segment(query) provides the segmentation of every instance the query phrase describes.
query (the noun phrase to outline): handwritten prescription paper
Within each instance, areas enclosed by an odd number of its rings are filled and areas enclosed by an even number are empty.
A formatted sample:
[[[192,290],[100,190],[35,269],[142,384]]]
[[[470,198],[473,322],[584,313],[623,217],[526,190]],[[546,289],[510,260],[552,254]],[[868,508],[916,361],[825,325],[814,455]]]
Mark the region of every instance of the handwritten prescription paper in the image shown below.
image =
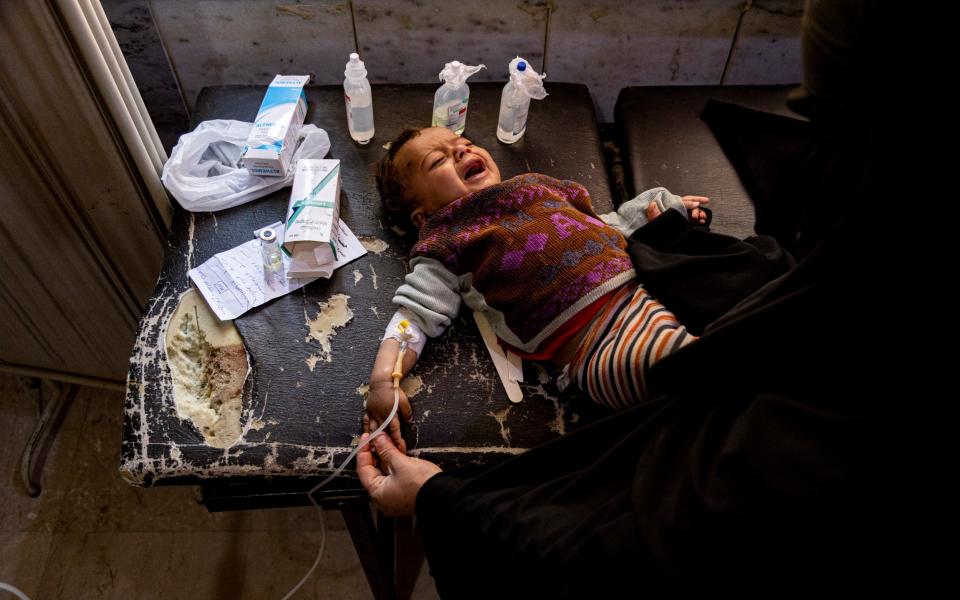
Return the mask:
[[[319,277],[289,279],[284,275],[291,259],[281,252],[284,269],[274,274],[265,271],[260,248],[260,240],[255,238],[230,250],[217,254],[201,265],[189,271],[189,276],[220,320],[232,320],[255,307],[300,288]],[[320,276],[329,278],[334,270],[364,255],[366,251],[345,222],[340,220],[334,241],[337,260],[329,264],[329,272]],[[278,238],[283,239],[283,224],[279,222],[269,226],[277,232]]]

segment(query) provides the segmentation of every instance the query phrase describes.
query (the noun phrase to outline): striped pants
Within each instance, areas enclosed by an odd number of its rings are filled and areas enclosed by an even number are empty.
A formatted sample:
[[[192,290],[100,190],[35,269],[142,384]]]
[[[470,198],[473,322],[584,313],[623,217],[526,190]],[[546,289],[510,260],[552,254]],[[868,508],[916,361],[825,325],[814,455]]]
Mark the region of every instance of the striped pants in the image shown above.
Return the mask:
[[[579,387],[595,401],[613,408],[623,408],[646,400],[646,373],[653,364],[666,355],[697,339],[680,324],[674,315],[655,299],[638,282],[631,282],[620,289],[598,315],[584,337],[579,350],[565,370],[566,377],[575,377]]]

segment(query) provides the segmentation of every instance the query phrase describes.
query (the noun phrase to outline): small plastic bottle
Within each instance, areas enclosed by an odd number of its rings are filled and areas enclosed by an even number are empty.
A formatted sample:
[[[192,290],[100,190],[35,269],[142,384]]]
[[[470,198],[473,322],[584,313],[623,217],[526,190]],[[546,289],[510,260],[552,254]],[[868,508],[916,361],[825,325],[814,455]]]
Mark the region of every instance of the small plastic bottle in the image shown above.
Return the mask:
[[[465,128],[469,95],[469,88],[466,82],[467,78],[485,67],[484,65],[472,66],[461,64],[458,60],[445,64],[444,68],[439,75],[440,80],[445,82],[436,92],[434,102],[432,123],[433,127],[447,127],[460,136]]]
[[[531,98],[542,99],[548,95],[543,86],[542,80],[547,74],[539,75],[529,67],[527,62],[519,56],[509,63],[510,79],[503,89],[498,120],[497,133],[497,138],[504,143],[511,144],[520,139],[525,133],[530,102]]]
[[[373,138],[375,130],[374,125],[372,102],[372,93],[364,63],[360,60],[358,53],[351,53],[345,70],[344,93],[349,132],[352,138],[359,144],[366,144]]]
[[[265,275],[268,277],[275,275],[283,269],[283,264],[278,237],[274,229],[267,227],[260,231],[258,237],[260,241],[261,256],[263,261]]]

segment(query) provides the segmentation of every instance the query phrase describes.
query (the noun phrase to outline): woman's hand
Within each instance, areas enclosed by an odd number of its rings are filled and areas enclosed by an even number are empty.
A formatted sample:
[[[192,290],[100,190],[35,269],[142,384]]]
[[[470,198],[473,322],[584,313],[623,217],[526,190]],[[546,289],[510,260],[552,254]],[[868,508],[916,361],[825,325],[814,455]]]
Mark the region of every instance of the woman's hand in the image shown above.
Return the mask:
[[[362,447],[357,457],[357,475],[378,509],[388,516],[410,516],[414,515],[417,494],[425,482],[442,470],[434,463],[405,455],[393,444],[388,436],[381,433],[376,436],[371,444]],[[369,437],[369,433],[364,433],[359,441],[362,445]],[[379,468],[375,463],[375,459],[371,446],[375,448],[379,462]]]

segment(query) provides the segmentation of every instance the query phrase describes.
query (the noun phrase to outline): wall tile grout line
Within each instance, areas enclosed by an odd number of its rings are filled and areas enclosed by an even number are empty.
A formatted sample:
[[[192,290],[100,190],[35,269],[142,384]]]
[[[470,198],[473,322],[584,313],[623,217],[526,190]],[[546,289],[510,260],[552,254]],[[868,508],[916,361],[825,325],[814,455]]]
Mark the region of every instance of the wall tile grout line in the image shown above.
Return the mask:
[[[724,85],[727,77],[728,70],[734,51],[735,51],[740,31],[745,15],[749,12],[752,7],[752,0],[745,0],[745,3],[738,18],[737,25],[734,32],[721,76],[718,85]]]

